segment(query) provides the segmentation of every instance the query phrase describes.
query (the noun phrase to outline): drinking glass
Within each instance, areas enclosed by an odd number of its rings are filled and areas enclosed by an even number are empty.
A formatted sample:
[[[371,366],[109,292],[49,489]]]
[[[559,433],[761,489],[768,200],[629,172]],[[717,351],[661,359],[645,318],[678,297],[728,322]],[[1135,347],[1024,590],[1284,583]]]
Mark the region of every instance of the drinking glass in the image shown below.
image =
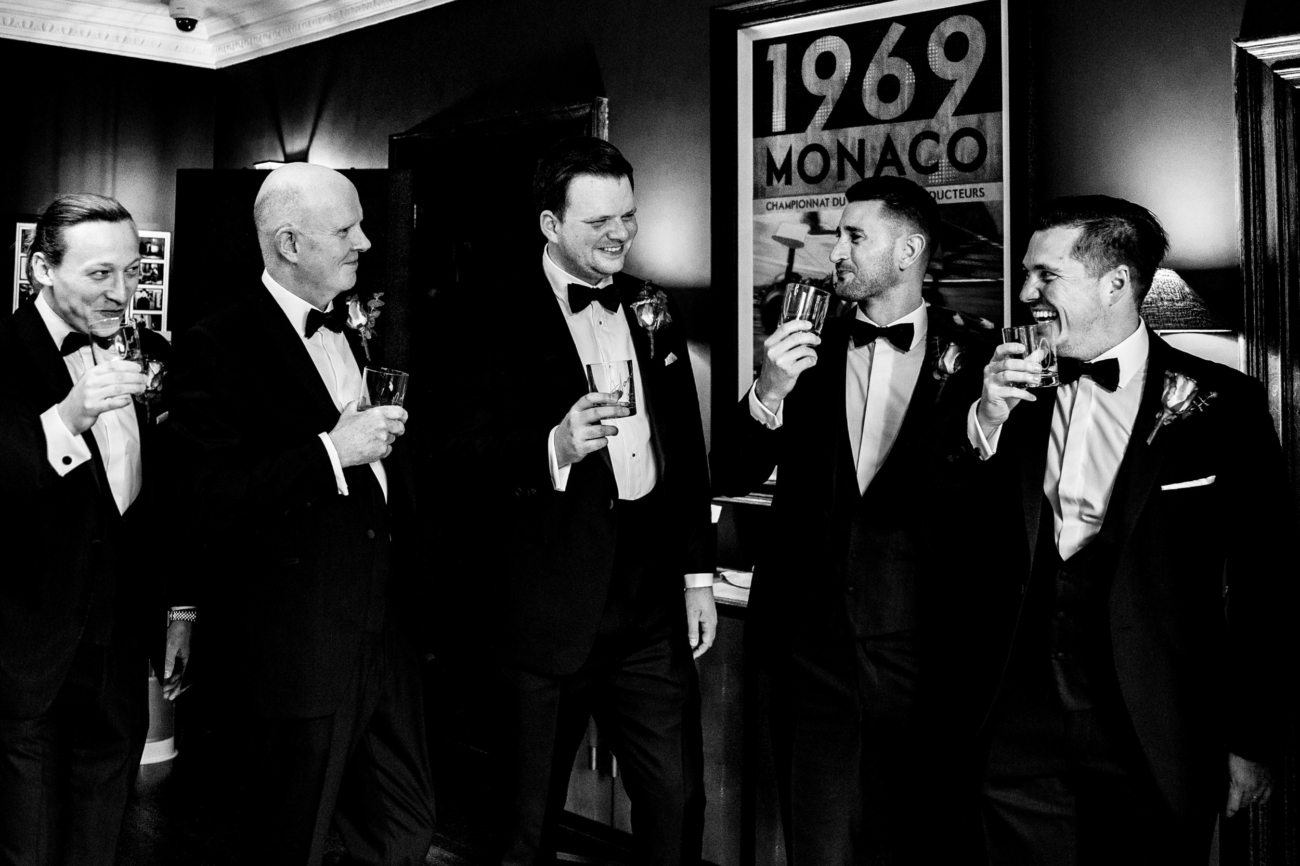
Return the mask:
[[[87,320],[87,325],[90,335],[101,340],[105,340],[113,338],[121,328],[123,324],[123,313],[117,313],[108,315],[91,315]],[[96,352],[95,340],[90,343],[93,364],[98,364],[100,360]]]
[[[586,365],[588,385],[592,392],[615,394],[615,399],[609,405],[620,406],[629,409],[629,415],[636,415],[636,404],[633,371],[633,362],[629,359],[594,363]]]
[[[1019,343],[1026,346],[1027,352],[1031,354],[1036,351],[1041,353],[1039,360],[1042,370],[1037,387],[1056,387],[1059,383],[1059,369],[1055,343],[1056,335],[1055,326],[1051,324],[1034,324],[1002,328],[1003,343]]]
[[[806,319],[812,323],[812,331],[819,336],[830,304],[830,292],[809,284],[792,282],[786,284],[780,324],[796,319]]]
[[[362,394],[358,407],[360,411],[379,406],[403,406],[409,378],[407,373],[396,369],[368,366],[364,369]]]

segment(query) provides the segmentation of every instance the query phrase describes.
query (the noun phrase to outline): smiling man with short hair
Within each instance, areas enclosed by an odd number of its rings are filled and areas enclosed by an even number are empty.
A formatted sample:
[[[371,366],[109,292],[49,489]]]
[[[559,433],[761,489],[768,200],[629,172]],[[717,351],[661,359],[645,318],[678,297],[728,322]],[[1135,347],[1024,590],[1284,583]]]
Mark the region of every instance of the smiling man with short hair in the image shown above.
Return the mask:
[[[59,196],[39,217],[30,250],[29,277],[42,292],[0,325],[0,350],[15,369],[0,389],[0,541],[5,553],[5,577],[0,583],[0,861],[20,863],[112,864],[126,803],[144,746],[148,723],[146,660],[152,656],[171,673],[175,660],[189,657],[190,621],[170,621],[164,663],[163,592],[157,581],[171,534],[158,498],[164,472],[158,413],[152,415],[133,402],[147,384],[138,363],[125,361],[108,346],[139,280],[139,238],[132,217],[118,201],[95,194]],[[145,331],[148,357],[165,361],[169,347],[161,336]],[[179,674],[165,685],[170,698],[179,693]]]
[[[1262,386],[1236,371],[1175,350],[1141,321],[1140,306],[1169,243],[1156,217],[1139,205],[1102,195],[1058,199],[1043,210],[1025,256],[1021,301],[1056,333],[1062,384],[1054,389],[1032,388],[1041,365],[1018,344],[1001,345],[984,371],[983,389],[949,455],[973,507],[952,528],[953,569],[971,595],[963,615],[977,625],[960,655],[970,660],[988,753],[983,782],[983,818],[992,862],[999,864],[1204,863],[1217,811],[1234,812],[1268,800],[1272,786],[1268,763],[1278,757],[1281,701],[1294,679],[1293,656],[1279,645],[1291,591],[1284,540],[1295,534],[1284,465]]]

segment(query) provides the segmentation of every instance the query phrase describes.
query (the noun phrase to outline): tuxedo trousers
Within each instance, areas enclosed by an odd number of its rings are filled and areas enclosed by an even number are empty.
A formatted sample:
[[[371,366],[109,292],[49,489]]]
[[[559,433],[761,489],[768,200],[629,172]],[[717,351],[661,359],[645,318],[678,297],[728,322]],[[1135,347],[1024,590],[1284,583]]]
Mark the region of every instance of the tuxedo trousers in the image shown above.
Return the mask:
[[[31,719],[0,719],[0,864],[7,866],[45,866],[50,863],[71,866],[113,865],[127,801],[135,780],[148,729],[147,662],[137,647],[100,646],[84,640],[77,648],[73,663],[50,708]]]
[[[772,731],[790,866],[835,866],[921,862],[916,831],[922,753],[918,739],[916,696],[920,665],[913,631],[856,640],[850,635],[793,651],[789,657],[772,667]]]
[[[1053,695],[1014,684],[1000,698],[990,722],[991,738],[983,785],[982,811],[990,863],[994,866],[1205,866],[1208,859],[1215,818],[1211,811],[1192,819],[1176,816],[1158,789],[1124,709],[1108,702],[1087,710],[1064,710]]]
[[[251,845],[265,863],[320,865],[331,823],[338,829],[352,862],[360,864],[423,864],[432,839],[434,823],[433,793],[423,706],[420,654],[388,625],[382,633],[366,633],[342,700],[333,715],[316,718],[257,719],[247,751],[256,777],[252,784]]]

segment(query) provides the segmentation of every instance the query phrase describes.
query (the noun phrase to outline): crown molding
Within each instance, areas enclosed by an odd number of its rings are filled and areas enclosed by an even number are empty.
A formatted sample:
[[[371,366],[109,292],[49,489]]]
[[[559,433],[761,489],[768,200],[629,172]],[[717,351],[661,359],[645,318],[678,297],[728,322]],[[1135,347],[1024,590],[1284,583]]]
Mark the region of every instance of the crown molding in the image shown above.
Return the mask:
[[[224,12],[209,7],[193,33],[179,33],[169,16],[164,0],[0,0],[0,39],[10,39],[213,69],[221,68],[442,5],[453,0],[247,0],[243,3],[226,2]]]

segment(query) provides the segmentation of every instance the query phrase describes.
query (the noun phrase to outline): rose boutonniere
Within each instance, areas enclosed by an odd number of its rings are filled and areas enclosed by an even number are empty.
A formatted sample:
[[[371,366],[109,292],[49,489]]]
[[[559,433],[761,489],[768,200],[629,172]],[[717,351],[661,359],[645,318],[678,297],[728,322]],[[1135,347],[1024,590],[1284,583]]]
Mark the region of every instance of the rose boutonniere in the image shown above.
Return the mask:
[[[663,290],[646,281],[631,305],[637,320],[646,331],[650,340],[651,358],[655,357],[654,339],[656,331],[672,321],[668,308],[667,297]]]
[[[1213,390],[1201,395],[1199,388],[1199,383],[1193,378],[1181,373],[1167,370],[1164,374],[1164,383],[1161,398],[1161,408],[1157,416],[1156,424],[1147,439],[1147,444],[1150,445],[1162,427],[1176,420],[1187,417],[1198,411],[1202,411],[1217,394]]]
[[[963,352],[961,346],[956,342],[937,339],[936,344],[933,373],[934,379],[945,380],[950,376],[956,373],[961,368],[963,361]]]
[[[374,336],[374,328],[384,303],[381,299],[384,293],[379,291],[367,301],[364,309],[358,296],[354,294],[347,299],[347,325],[351,328],[358,331],[360,336],[367,361],[371,360],[368,343]]]

